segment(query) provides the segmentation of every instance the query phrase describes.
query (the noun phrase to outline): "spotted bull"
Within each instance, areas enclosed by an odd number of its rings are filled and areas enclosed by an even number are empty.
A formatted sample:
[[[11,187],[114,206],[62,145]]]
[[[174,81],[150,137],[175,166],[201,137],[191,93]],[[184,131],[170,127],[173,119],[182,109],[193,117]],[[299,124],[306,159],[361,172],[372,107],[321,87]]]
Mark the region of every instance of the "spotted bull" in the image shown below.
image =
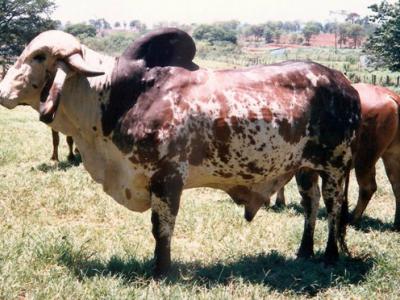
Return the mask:
[[[57,31],[43,32],[28,45],[0,85],[0,103],[10,109],[24,102],[39,111],[40,119],[56,130],[73,137],[80,151],[84,165],[95,181],[102,184],[105,192],[131,210],[141,212],[151,209],[152,232],[155,239],[155,274],[162,275],[169,269],[171,240],[183,188],[210,187],[226,191],[236,203],[244,205],[246,220],[252,220],[259,208],[300,168],[319,172],[324,175],[323,195],[328,207],[329,235],[325,256],[334,261],[338,255],[338,240],[342,246],[345,238],[338,234],[336,212],[342,201],[342,184],[350,159],[350,144],[359,121],[360,108],[358,94],[342,74],[315,63],[294,61],[274,65],[234,70],[214,71],[200,68],[192,62],[196,50],[193,40],[186,33],[176,29],[163,29],[151,33],[137,40],[118,58],[102,55],[87,48],[70,35]],[[312,255],[312,240],[307,232],[309,220],[305,219],[306,229],[299,252],[300,257]],[[305,183],[303,189],[314,189]]]
[[[353,154],[353,165],[359,188],[359,192],[357,204],[350,216],[350,221],[354,224],[358,223],[370,200],[377,189],[377,185],[375,177],[376,173],[375,166],[379,158],[382,158],[396,201],[396,209],[394,221],[394,229],[400,232],[400,139],[399,122],[400,96],[386,88],[368,84],[361,83],[353,85],[360,95],[362,116],[362,121],[352,146]],[[284,187],[278,191],[276,205],[285,206]]]

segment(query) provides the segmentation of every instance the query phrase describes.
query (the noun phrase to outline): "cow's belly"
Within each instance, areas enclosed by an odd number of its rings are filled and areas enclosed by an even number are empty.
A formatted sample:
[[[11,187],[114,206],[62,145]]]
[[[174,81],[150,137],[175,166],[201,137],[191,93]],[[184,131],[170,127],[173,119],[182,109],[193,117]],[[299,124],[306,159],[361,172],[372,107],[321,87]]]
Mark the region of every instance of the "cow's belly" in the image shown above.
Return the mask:
[[[103,190],[117,202],[122,205],[133,211],[142,212],[150,208],[150,194],[148,190],[148,178],[145,174],[144,170],[134,168],[132,163],[127,156],[125,156],[113,145],[111,141],[106,142],[103,140],[96,140],[96,142],[90,143],[80,138],[74,137],[81,154],[83,163],[86,169],[94,180],[98,183],[102,184]]]
[[[197,165],[189,165],[189,171],[186,186],[191,187],[211,186],[218,187],[229,187],[237,185],[254,186],[262,182],[272,183],[281,177],[294,172],[304,164],[303,157],[303,151],[308,139],[306,136],[295,143],[286,142],[282,137],[273,134],[273,138],[258,138],[254,144],[246,143],[238,139],[233,139],[227,149],[227,154],[222,154],[225,159],[221,159],[221,153],[217,148],[209,158],[203,160],[201,164]],[[272,188],[273,184],[266,184]]]

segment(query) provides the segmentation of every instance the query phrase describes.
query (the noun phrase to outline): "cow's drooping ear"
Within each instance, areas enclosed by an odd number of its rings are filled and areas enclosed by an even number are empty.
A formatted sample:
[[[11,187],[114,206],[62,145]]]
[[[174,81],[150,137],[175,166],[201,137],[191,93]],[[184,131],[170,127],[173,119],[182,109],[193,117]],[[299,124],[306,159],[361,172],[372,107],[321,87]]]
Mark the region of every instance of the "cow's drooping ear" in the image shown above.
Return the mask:
[[[63,86],[68,74],[72,71],[78,72],[87,77],[103,75],[105,73],[90,66],[85,62],[80,53],[75,53],[61,60],[57,60],[56,65],[56,73],[54,77],[49,74],[44,87],[41,93],[39,109],[40,116],[39,120],[47,124],[51,123],[54,119],[59,103]]]
[[[162,67],[167,66],[177,66],[192,70],[198,69],[198,66],[192,62],[196,52],[195,44],[192,38],[184,31],[174,28],[165,28],[163,29],[157,30],[145,35],[137,40],[130,46],[125,51],[122,55],[123,58],[129,60],[137,60],[142,59],[145,61],[146,67],[152,68],[158,66]]]
[[[40,121],[41,121],[47,124],[53,122],[59,103],[62,89],[65,81],[70,70],[68,66],[62,61],[57,61],[56,66],[56,74],[52,79],[50,74],[43,89],[41,94],[39,107]]]

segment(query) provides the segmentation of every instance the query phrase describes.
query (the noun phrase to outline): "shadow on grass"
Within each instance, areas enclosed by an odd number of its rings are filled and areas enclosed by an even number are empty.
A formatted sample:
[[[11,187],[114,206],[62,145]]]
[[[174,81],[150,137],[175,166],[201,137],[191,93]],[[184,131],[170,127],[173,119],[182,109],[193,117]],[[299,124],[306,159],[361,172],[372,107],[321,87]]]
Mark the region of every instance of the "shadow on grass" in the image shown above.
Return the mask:
[[[393,224],[391,223],[381,221],[381,220],[369,217],[370,216],[363,215],[359,223],[355,225],[349,225],[357,230],[363,232],[378,231],[382,232],[389,231],[394,231]],[[304,211],[303,207],[298,203],[292,202],[285,207],[279,206],[273,206],[269,208],[276,212],[284,212],[288,210],[293,210],[296,214],[303,215]],[[323,220],[327,218],[327,215],[325,207],[320,207],[318,211],[317,218]]]
[[[75,166],[79,166],[79,165],[82,161],[80,156],[79,155],[75,155],[74,159],[69,160],[61,161],[57,163],[55,162],[43,163],[37,166],[36,168],[40,171],[45,173],[57,171],[65,171]]]
[[[379,219],[368,217],[370,216],[363,215],[359,223],[351,226],[353,226],[356,230],[364,232],[377,231],[385,232],[386,231],[395,231],[392,223],[384,222]]]
[[[336,285],[356,284],[363,281],[374,264],[373,258],[355,258],[341,257],[338,263],[334,266],[328,267],[323,264],[321,259],[308,260],[287,258],[276,252],[272,251],[271,253],[253,256],[244,256],[232,262],[225,263],[221,262],[205,266],[199,262],[191,263],[185,263],[177,262],[173,263],[171,273],[165,280],[166,285],[178,283],[182,284],[197,285],[208,288],[212,288],[218,285],[227,285],[238,279],[249,283],[262,284],[278,292],[287,292],[311,296]],[[109,261],[103,262],[97,259],[86,258],[77,252],[64,252],[57,263],[67,266],[81,280],[97,276],[117,276],[123,278],[126,284],[137,284],[141,282],[145,285],[147,280],[152,277],[153,260],[138,261],[134,258],[123,259],[116,256],[111,257]]]
[[[284,212],[288,210],[293,210],[296,214],[303,215],[304,215],[304,210],[302,206],[298,203],[294,202],[292,202],[285,206],[279,206],[275,205],[268,208],[269,209],[271,209],[276,212]],[[317,218],[320,219],[326,219],[327,215],[325,207],[323,206],[324,207],[320,207],[317,214]]]

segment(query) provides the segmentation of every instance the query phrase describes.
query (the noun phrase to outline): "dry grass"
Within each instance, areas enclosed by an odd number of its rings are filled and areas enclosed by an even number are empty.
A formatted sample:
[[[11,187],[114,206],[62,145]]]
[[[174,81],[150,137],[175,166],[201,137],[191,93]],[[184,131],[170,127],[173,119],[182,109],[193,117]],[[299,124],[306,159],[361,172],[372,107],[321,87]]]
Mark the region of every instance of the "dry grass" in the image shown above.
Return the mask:
[[[390,230],[394,213],[394,199],[381,164],[378,170],[379,189],[368,208],[360,230],[349,229],[347,240],[354,258],[342,257],[335,267],[325,267],[320,260],[326,241],[326,222],[322,206],[315,237],[317,253],[316,258],[309,261],[297,260],[295,256],[302,232],[303,220],[296,186],[292,183],[287,191],[289,207],[281,211],[261,210],[252,223],[247,223],[243,217],[243,208],[235,205],[225,193],[206,189],[188,190],[184,194],[173,242],[173,266],[171,275],[162,282],[152,281],[151,274],[154,242],[152,237],[149,212],[139,214],[131,212],[119,205],[103,193],[101,187],[92,181],[81,165],[74,166],[65,161],[67,152],[65,141],[60,156],[63,161],[57,166],[50,164],[51,144],[50,129],[37,121],[38,115],[29,108],[22,107],[10,112],[0,107],[0,299],[99,299],[185,298],[190,299],[307,298],[311,296],[321,298],[399,298],[398,288],[400,279],[400,235]],[[350,194],[353,206],[357,191],[353,179]]]

